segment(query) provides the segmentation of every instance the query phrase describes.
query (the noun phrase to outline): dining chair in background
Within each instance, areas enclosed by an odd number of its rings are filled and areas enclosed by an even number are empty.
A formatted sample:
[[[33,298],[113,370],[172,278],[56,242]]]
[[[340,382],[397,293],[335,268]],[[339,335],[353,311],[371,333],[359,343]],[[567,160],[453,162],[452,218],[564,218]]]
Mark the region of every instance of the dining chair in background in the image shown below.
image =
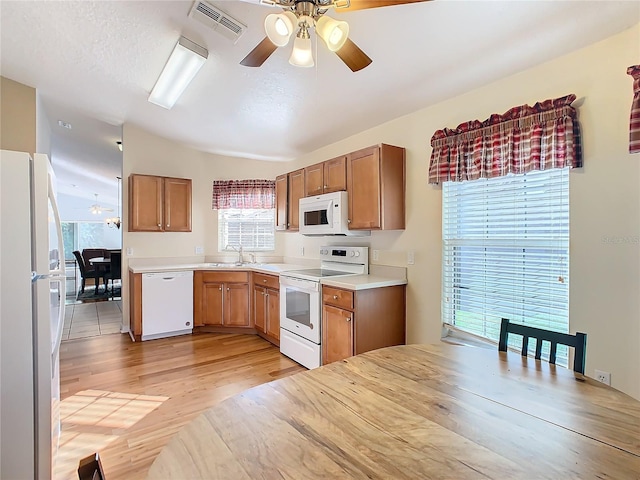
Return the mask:
[[[111,296],[114,296],[114,280],[121,280],[121,259],[122,255],[121,252],[111,252],[110,263],[110,268],[109,272],[105,276],[105,283],[107,290],[109,280],[111,280]]]
[[[75,257],[80,271],[81,277],[81,293],[84,293],[85,287],[85,282],[87,278],[95,279],[96,289],[96,294],[98,289],[99,283],[99,278],[104,276],[105,272],[101,272],[94,268],[88,268],[82,256],[79,251],[74,251],[73,253]]]
[[[521,355],[526,357],[528,353],[528,344],[529,338],[536,338],[536,343],[535,358],[540,360],[543,341],[548,341],[550,345],[549,363],[556,364],[556,353],[558,344],[569,346],[574,348],[574,358],[573,371],[584,374],[585,368],[586,346],[586,334],[578,332],[574,335],[546,330],[534,327],[511,323],[507,318],[502,318],[499,342],[499,351],[507,351],[507,342],[509,332],[523,336],[522,342]]]
[[[88,248],[82,250],[82,256],[84,260],[85,265],[90,265],[90,259],[98,257],[105,257],[105,249],[101,248]]]

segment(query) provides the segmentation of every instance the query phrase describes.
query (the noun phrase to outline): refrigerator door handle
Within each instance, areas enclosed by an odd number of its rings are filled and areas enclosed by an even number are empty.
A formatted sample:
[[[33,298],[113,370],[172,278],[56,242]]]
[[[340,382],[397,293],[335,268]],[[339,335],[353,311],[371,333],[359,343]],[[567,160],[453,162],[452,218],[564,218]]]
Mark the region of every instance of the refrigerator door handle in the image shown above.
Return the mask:
[[[54,272],[55,273],[43,274],[38,274],[34,270],[31,274],[31,281],[32,283],[36,281],[45,279],[56,280],[62,280],[66,278],[65,275],[58,270],[52,272]]]

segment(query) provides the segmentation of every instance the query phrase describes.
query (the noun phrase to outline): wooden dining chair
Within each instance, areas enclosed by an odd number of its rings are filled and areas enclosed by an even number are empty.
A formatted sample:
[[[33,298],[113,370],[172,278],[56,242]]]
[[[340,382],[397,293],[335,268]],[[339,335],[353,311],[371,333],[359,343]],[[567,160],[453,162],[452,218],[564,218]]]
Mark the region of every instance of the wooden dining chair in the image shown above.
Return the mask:
[[[121,280],[121,252],[112,252],[111,255],[110,270],[105,276],[105,283],[107,290],[109,280],[111,280],[111,296],[114,296],[114,280]]]
[[[100,458],[98,453],[95,453],[80,460],[78,466],[77,472],[78,474],[79,480],[103,480],[105,479],[103,470]]]
[[[85,282],[87,278],[91,278],[95,280],[96,284],[96,294],[99,284],[99,278],[105,274],[101,272],[94,268],[87,268],[83,258],[79,251],[74,251],[73,253],[75,257],[80,271],[81,277],[81,293],[84,293],[85,287]]]
[[[509,332],[523,336],[521,352],[521,356],[527,356],[529,338],[536,338],[536,343],[535,358],[540,360],[542,349],[543,340],[550,342],[550,346],[549,363],[556,364],[556,353],[558,344],[569,346],[574,348],[574,358],[573,371],[584,374],[585,368],[586,346],[586,334],[578,332],[574,335],[546,330],[534,327],[511,323],[507,318],[502,318],[499,342],[499,351],[507,351],[507,342]]]

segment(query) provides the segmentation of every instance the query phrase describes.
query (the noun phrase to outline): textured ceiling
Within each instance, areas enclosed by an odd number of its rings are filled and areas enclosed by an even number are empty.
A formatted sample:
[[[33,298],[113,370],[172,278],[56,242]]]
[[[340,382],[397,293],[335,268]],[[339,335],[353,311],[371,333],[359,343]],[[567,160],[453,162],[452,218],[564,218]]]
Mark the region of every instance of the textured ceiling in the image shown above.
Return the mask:
[[[436,1],[330,15],[346,20],[350,26],[350,37],[374,60],[371,66],[354,74],[312,34],[316,67],[307,70],[287,64],[291,46],[280,48],[259,69],[240,66],[239,62],[264,37],[263,18],[273,11],[270,7],[234,0],[211,2],[249,27],[236,44],[188,17],[193,1],[1,1],[1,75],[37,88],[52,124],[52,155],[54,163],[70,165],[68,171],[57,172],[63,184],[77,183],[72,174],[81,170],[75,163],[89,167],[88,182],[99,182],[84,191],[101,193],[99,181],[105,183],[105,193],[115,204],[115,181],[121,155],[110,147],[120,135],[122,123],[130,122],[155,133],[207,152],[270,160],[289,160],[358,132],[498,79],[610,36],[640,21],[640,1]],[[146,101],[149,93],[181,33],[210,50],[207,62],[172,110],[165,110]],[[70,131],[61,131],[57,119],[69,121],[75,127]]]

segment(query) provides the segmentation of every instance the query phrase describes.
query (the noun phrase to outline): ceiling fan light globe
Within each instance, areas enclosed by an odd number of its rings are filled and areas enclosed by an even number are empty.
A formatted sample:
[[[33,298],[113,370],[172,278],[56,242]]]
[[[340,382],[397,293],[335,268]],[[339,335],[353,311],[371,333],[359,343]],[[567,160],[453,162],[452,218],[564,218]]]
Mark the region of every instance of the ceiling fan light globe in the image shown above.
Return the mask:
[[[314,66],[314,61],[311,46],[311,40],[308,38],[295,37],[293,48],[289,61],[290,64],[295,66],[308,68]]]
[[[349,25],[343,21],[339,21],[327,16],[321,16],[316,22],[316,32],[320,38],[322,38],[330,51],[334,52],[342,48],[348,38],[349,32]]]
[[[294,26],[297,22],[296,16],[291,12],[285,12],[278,14],[270,14],[265,19],[265,31],[267,36],[272,43],[279,47],[286,46],[294,30]]]

